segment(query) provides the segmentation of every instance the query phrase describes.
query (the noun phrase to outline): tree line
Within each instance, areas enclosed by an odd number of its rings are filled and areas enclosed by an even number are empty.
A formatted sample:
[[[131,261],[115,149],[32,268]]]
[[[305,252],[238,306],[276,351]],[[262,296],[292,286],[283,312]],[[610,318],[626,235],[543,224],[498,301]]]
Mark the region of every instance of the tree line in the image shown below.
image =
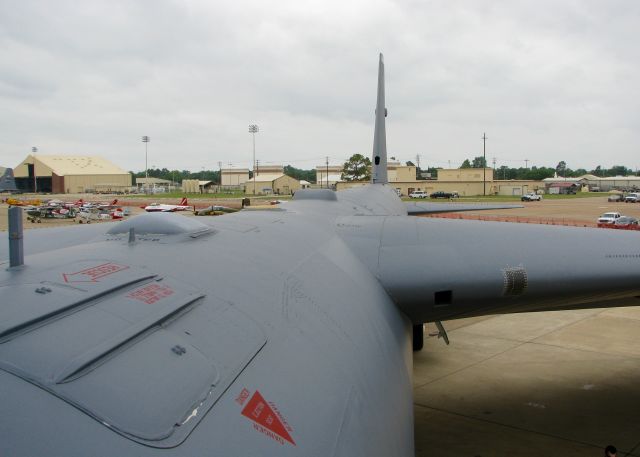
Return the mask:
[[[181,184],[183,180],[195,179],[197,180],[210,181],[217,184],[220,183],[220,170],[205,170],[193,172],[186,170],[170,170],[166,168],[149,168],[147,171],[149,177],[171,181],[177,184]],[[284,167],[284,174],[299,180],[305,180],[315,184],[316,178],[316,173],[315,169],[311,170],[304,170],[288,165]],[[145,178],[145,171],[134,172],[130,171],[134,178]],[[249,171],[249,178],[253,177],[252,171]]]
[[[494,169],[494,178],[501,180],[541,180],[557,175],[563,177],[577,177],[587,174],[592,174],[599,177],[627,176],[637,174],[633,170],[622,165],[615,165],[610,168],[597,167],[591,170],[580,168],[570,169],[565,161],[560,161],[555,168],[551,167],[508,167],[504,165]],[[166,168],[150,168],[147,176],[174,182],[179,185],[184,179],[195,179],[220,183],[220,170],[204,170],[197,172],[185,170],[170,170]],[[343,164],[342,179],[346,181],[369,181],[371,176],[371,160],[361,154],[354,154]],[[284,174],[298,180],[305,180],[311,183],[316,183],[316,169],[306,170],[297,168],[287,164],[284,168]],[[435,179],[440,168],[430,167],[424,169],[417,167],[416,179]],[[466,159],[459,168],[482,168],[486,166],[485,157],[479,156],[472,160]],[[136,178],[145,178],[145,171],[139,172],[129,172]],[[415,166],[413,162],[407,161],[406,166]],[[248,177],[252,177],[251,170]]]
[[[555,168],[549,167],[539,167],[533,166],[529,168],[525,167],[514,168],[505,166],[495,168],[494,179],[535,180],[540,180],[556,176],[563,177],[579,177],[587,174],[591,174],[600,177],[629,176],[637,174],[634,170],[622,165],[615,165],[610,168],[605,168],[598,166],[591,170],[582,168],[570,169],[565,161],[560,161]],[[486,162],[483,156],[478,156],[471,161],[467,158],[459,168],[482,168],[487,166]]]

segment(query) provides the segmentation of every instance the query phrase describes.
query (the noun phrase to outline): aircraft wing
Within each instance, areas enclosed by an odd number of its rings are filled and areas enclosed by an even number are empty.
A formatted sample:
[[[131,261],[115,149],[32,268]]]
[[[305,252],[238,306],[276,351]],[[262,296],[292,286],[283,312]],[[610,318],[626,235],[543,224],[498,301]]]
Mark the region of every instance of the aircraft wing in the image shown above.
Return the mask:
[[[476,204],[446,203],[418,202],[408,202],[404,205],[406,206],[408,215],[417,215],[443,213],[469,211],[493,210],[502,209],[507,209],[522,208],[522,205],[510,204],[484,204],[480,203]]]
[[[192,218],[172,213],[146,213],[118,223],[21,231],[21,208],[11,212],[13,225],[8,232],[10,251],[0,245],[0,390],[0,441],[7,456],[76,455],[139,457],[228,456],[245,455],[320,457],[414,455],[411,349],[427,321],[495,313],[630,304],[640,301],[640,245],[637,233],[599,229],[407,217],[407,207],[387,183],[383,60],[380,56],[373,157],[375,184],[336,192],[326,189],[301,190],[277,211],[242,211],[219,218]],[[414,203],[415,210],[434,212],[505,208],[516,205],[469,205]]]

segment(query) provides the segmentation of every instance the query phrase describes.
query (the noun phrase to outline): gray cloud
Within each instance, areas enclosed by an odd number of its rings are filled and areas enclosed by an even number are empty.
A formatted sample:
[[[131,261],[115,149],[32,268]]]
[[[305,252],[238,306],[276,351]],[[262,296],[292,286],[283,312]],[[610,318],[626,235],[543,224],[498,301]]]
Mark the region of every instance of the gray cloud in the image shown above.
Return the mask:
[[[508,1],[299,1],[295,2],[123,1],[0,1],[0,126],[0,164],[14,167],[35,144],[43,154],[101,154],[127,169],[140,170],[145,165],[141,135],[150,135],[150,165],[185,169],[217,168],[217,161],[248,167],[251,155],[251,141],[246,124],[258,122],[257,153],[262,162],[283,162],[310,169],[328,156],[337,163],[355,152],[370,153],[378,51],[384,52],[387,68],[388,139],[390,152],[405,161],[420,154],[428,164],[457,166],[464,159],[482,153],[481,133],[488,132],[488,157],[496,157],[497,164],[554,166],[563,159],[573,168],[617,165],[640,166],[637,151],[639,142],[637,29],[640,25],[640,6],[631,1]]]

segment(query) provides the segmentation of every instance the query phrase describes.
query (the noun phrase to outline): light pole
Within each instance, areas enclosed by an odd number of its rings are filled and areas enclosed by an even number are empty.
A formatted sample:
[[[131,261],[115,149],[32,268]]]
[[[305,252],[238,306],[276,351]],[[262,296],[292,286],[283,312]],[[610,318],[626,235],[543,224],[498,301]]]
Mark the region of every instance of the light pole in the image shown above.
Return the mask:
[[[256,178],[255,151],[255,134],[259,132],[259,128],[257,124],[250,124],[249,127],[249,133],[251,133],[253,138],[253,193],[255,196],[256,192]]]
[[[36,146],[32,147],[33,159],[33,165],[34,185],[34,193],[37,193],[37,183],[36,164],[36,154],[38,150]]]
[[[142,136],[142,142],[145,143],[145,188],[149,189],[148,188],[148,160],[147,147],[149,140],[150,142],[150,137],[148,136]]]
[[[487,136],[486,138],[486,133],[483,133],[483,138],[482,136],[483,142],[483,195],[487,196],[486,195],[486,142]]]

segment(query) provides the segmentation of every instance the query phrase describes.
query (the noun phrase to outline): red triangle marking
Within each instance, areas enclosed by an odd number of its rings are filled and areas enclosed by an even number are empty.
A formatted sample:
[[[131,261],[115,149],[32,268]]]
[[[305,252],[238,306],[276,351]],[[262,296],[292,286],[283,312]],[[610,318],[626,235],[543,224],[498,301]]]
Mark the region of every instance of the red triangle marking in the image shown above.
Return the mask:
[[[294,446],[295,443],[289,434],[278,416],[264,399],[260,393],[257,390],[242,411],[241,414],[293,444]]]

